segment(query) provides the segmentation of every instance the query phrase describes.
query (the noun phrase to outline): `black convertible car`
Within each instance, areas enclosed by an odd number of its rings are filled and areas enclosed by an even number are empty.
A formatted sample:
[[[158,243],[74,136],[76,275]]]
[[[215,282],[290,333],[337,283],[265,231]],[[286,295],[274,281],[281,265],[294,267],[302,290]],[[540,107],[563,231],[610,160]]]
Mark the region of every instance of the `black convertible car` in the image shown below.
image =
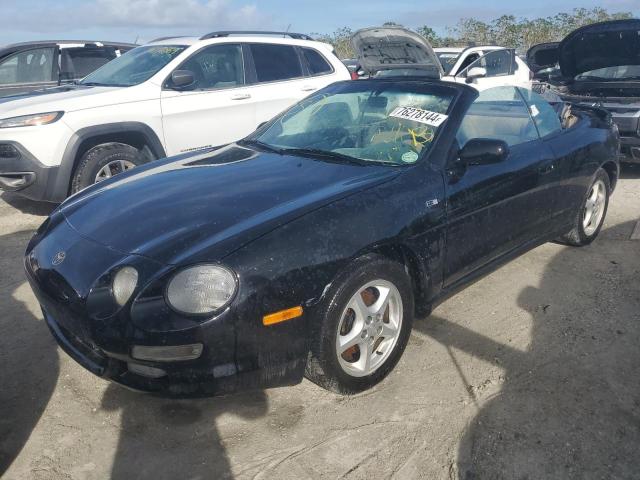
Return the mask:
[[[51,331],[63,349],[91,372],[132,388],[172,396],[216,395],[242,389],[296,384],[305,376],[322,386],[341,393],[361,391],[381,380],[397,363],[407,343],[415,314],[426,315],[434,305],[504,262],[544,242],[557,239],[572,245],[588,245],[599,233],[618,174],[618,135],[606,111],[549,104],[537,95],[515,87],[500,87],[479,92],[466,85],[407,78],[339,82],[315,93],[276,118],[243,141],[214,150],[192,153],[153,163],[83,190],[63,203],[39,229],[27,247],[25,268]]]

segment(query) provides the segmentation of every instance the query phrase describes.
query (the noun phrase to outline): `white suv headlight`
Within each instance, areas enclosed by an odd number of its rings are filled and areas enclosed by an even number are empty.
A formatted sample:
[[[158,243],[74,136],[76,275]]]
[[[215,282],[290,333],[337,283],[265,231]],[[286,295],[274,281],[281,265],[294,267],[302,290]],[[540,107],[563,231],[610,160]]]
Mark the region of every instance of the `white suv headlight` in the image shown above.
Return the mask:
[[[59,111],[57,112],[53,112],[43,113],[13,117],[4,119],[0,119],[0,128],[9,128],[29,126],[36,126],[49,124],[54,122],[61,118],[64,112]]]
[[[170,306],[180,312],[188,314],[209,314],[226,306],[232,299],[237,289],[237,282],[234,274],[227,269],[218,265],[199,265],[189,267],[175,274],[169,282],[166,292],[166,299]]]

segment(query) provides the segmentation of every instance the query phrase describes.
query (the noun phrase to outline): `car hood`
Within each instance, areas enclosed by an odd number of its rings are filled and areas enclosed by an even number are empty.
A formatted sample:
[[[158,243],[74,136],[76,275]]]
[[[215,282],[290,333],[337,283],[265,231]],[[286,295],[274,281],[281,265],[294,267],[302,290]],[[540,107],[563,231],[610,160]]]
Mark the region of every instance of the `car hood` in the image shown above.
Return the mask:
[[[0,101],[0,118],[56,111],[68,112],[117,104],[126,103],[130,101],[143,100],[148,99],[145,97],[153,96],[149,89],[142,88],[142,85],[130,87],[106,87],[100,86],[66,85],[36,91],[18,95],[3,97]]]
[[[624,65],[640,65],[640,19],[635,19],[603,22],[594,24],[579,28],[571,33],[563,39],[558,48],[558,59],[563,76],[573,78],[585,72],[602,68]]]
[[[205,255],[208,261],[222,258],[252,240],[312,210],[355,192],[393,178],[400,172],[398,168],[376,165],[367,166],[352,164],[334,163],[303,157],[261,152],[233,144],[219,150],[158,161],[88,188],[67,200],[60,208],[71,227],[84,236],[122,253],[143,255],[165,264],[176,264]]]
[[[558,49],[560,42],[549,42],[535,45],[528,50],[526,56],[527,65],[528,65],[532,72],[536,73],[544,69],[554,67],[558,62]]]
[[[358,30],[352,37],[351,41],[353,48],[356,53],[360,67],[367,73],[371,75],[383,70],[404,69],[415,69],[421,71],[420,76],[439,79],[444,75],[443,67],[430,44],[421,36],[416,33],[400,27],[375,27]]]

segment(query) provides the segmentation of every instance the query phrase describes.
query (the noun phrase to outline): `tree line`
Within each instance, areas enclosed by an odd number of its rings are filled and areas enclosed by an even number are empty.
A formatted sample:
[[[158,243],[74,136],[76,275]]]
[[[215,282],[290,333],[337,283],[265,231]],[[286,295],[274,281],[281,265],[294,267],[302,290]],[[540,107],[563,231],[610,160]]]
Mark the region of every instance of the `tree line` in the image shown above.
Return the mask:
[[[471,18],[461,18],[455,26],[447,27],[445,36],[438,35],[435,30],[427,25],[421,26],[413,30],[427,39],[434,47],[453,46],[466,46],[471,44],[498,45],[513,48],[523,52],[535,44],[560,40],[570,32],[582,26],[608,20],[633,18],[632,12],[622,12],[610,13],[602,7],[596,7],[591,9],[583,8],[577,8],[569,13],[559,13],[552,16],[529,19],[525,18],[517,18],[512,15],[504,15],[490,21],[486,22]],[[316,39],[332,44],[340,58],[349,58],[355,56],[350,43],[350,38],[353,33],[352,29],[348,27],[342,27],[330,34],[312,34]],[[385,26],[399,25],[394,22],[385,22]]]

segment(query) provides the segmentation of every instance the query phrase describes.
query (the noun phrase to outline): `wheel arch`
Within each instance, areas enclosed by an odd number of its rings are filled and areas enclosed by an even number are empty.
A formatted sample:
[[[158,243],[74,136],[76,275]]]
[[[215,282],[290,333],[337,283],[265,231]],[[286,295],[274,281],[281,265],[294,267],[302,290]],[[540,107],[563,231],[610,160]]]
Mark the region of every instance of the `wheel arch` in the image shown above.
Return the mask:
[[[73,174],[82,156],[90,149],[100,144],[114,142],[127,144],[145,152],[153,161],[166,156],[163,144],[154,130],[146,124],[139,122],[120,122],[86,127],[75,132],[68,143],[61,160],[60,169],[50,195],[55,201],[63,201],[70,193]]]
[[[610,188],[611,192],[613,192],[617,184],[619,176],[620,170],[619,163],[614,161],[610,160],[603,164],[601,168],[603,168],[607,174],[609,178],[610,184]]]
[[[419,316],[425,316],[429,314],[431,309],[427,296],[429,288],[428,282],[431,277],[424,264],[410,247],[402,244],[386,244],[371,248],[357,257],[368,254],[379,255],[403,265],[411,281],[415,303],[415,314]]]

